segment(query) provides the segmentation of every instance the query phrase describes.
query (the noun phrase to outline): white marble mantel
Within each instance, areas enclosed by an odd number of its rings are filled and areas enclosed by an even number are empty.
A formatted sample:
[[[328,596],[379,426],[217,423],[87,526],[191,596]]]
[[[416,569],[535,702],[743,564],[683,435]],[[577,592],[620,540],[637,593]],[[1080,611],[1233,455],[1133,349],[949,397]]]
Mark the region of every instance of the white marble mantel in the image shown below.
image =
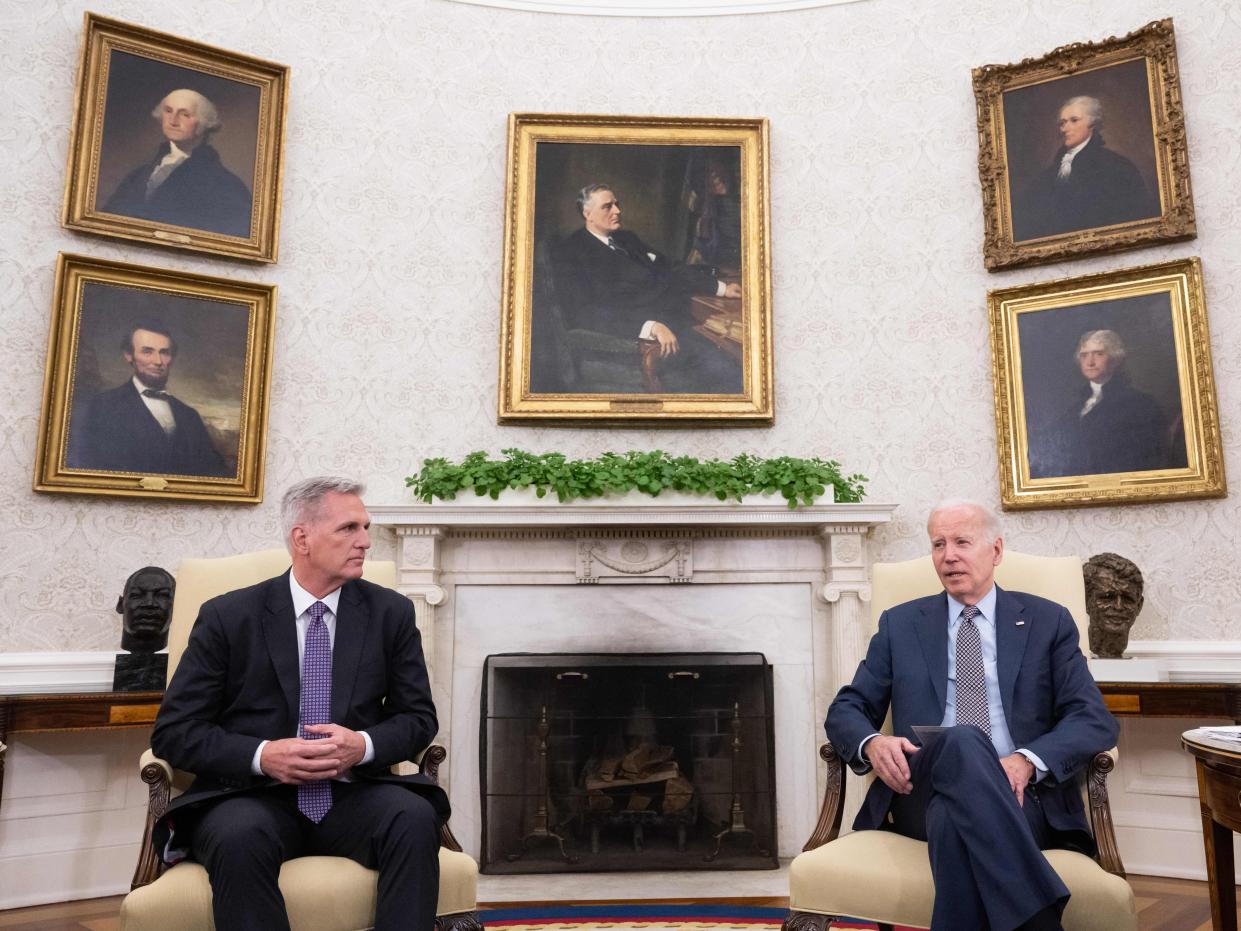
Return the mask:
[[[896,505],[828,503],[790,509],[781,498],[725,502],[680,495],[566,503],[507,493],[497,501],[471,496],[446,503],[369,506],[373,524],[396,530],[398,588],[413,600],[431,671],[441,730],[438,740],[450,748],[448,774],[454,830],[468,851],[477,855],[479,839],[478,732],[482,663],[486,655],[505,652],[762,651],[773,666],[775,689],[778,825],[781,857],[796,854],[812,829],[821,795],[816,751],[826,706],[842,681],[852,676],[869,636],[870,560],[867,543],[873,528],[890,520]]]

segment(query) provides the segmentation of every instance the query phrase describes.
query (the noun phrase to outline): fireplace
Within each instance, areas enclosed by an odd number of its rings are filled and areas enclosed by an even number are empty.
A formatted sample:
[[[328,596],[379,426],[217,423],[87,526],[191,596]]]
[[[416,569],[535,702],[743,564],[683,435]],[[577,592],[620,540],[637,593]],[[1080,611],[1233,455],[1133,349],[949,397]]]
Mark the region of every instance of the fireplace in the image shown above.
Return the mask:
[[[479,732],[485,661],[493,654],[760,652],[772,667],[777,850],[781,858],[795,857],[815,826],[825,773],[817,764],[824,711],[838,688],[852,676],[870,635],[867,539],[872,529],[892,518],[892,505],[823,504],[789,510],[781,500],[760,503],[690,502],[666,494],[637,503],[547,501],[464,497],[457,502],[369,507],[374,524],[396,529],[399,588],[413,600],[430,671],[441,728],[436,740],[450,751],[440,772],[453,803],[452,829],[468,853],[483,861]],[[541,874],[538,886],[554,899],[561,876]],[[862,792],[853,785],[849,798],[860,799]],[[667,839],[662,827],[651,836]]]
[[[481,869],[488,873],[522,873],[775,868],[777,847],[772,667],[760,653],[605,653],[601,654],[505,654],[488,656],[484,665],[479,759],[482,808]]]

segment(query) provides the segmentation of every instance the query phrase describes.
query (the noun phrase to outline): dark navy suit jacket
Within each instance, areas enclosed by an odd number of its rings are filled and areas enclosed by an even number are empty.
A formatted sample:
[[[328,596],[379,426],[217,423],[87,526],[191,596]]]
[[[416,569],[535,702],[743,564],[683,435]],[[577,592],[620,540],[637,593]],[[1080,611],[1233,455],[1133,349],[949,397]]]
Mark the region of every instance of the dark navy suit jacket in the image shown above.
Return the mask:
[[[71,424],[67,461],[68,467],[114,471],[186,475],[225,476],[232,474],[214,445],[200,416],[192,407],[173,397],[168,398],[176,424],[176,431],[169,437],[147,408],[131,380],[93,397]]]
[[[613,233],[613,239],[624,252],[614,251],[583,227],[561,241],[553,253],[553,275],[558,296],[570,328],[589,329],[636,340],[646,320],[661,321],[683,339],[692,322],[689,312],[689,298],[695,294],[716,294],[718,283],[709,267],[678,264],[658,253],[630,231],[622,229]]]
[[[151,161],[136,168],[124,179],[102,208],[106,212],[241,237],[250,237],[252,200],[250,191],[243,181],[223,166],[216,150],[207,143],[200,144],[147,199],[146,186],[151,174],[171,149],[165,141]]]
[[[275,785],[274,780],[250,772],[254,755],[262,740],[297,736],[300,702],[300,674],[294,609],[288,574],[204,602],[158,714],[152,736],[152,751],[178,769],[196,774],[192,786],[169,806],[167,817],[154,831],[155,849],[162,855],[169,836],[169,821],[178,824],[185,809],[231,793]],[[427,797],[443,820],[449,816],[447,795],[424,775],[396,776],[387,767],[415,756],[428,746],[439,729],[412,603],[399,593],[363,580],[354,580],[342,587],[333,642],[331,722],[370,735],[375,754],[373,761],[352,771],[355,780],[399,783]]]
[[[1030,750],[1046,764],[1049,774],[1037,789],[1050,827],[1072,836],[1077,845],[1088,847],[1090,837],[1076,776],[1096,754],[1115,746],[1119,727],[1105,706],[1080,650],[1078,630],[1069,612],[1057,603],[1032,595],[997,588],[996,611],[997,667],[1002,703],[1009,731],[1017,748]],[[894,735],[913,739],[912,725],[940,725],[946,702],[948,658],[947,598],[943,592],[887,609],[851,684],[843,688],[830,706],[825,726],[828,738],[848,765],[860,775],[871,768],[858,754],[860,741],[879,730],[891,706]],[[894,792],[876,778],[853,825],[858,830],[879,828],[885,819]]]

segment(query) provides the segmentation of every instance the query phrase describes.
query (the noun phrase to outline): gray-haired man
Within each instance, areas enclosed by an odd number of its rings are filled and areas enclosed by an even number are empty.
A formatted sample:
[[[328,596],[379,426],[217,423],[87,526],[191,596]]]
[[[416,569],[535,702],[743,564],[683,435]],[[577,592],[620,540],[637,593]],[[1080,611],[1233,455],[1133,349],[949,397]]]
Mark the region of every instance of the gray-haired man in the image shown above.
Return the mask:
[[[277,882],[282,861],[311,854],[345,856],[379,872],[375,928],[432,931],[438,892],[438,829],[448,812],[447,796],[424,776],[393,776],[388,767],[426,749],[438,727],[412,604],[399,593],[361,580],[371,521],[360,497],[362,486],[347,479],[323,476],[296,484],[284,495],[282,517],[293,568],[277,578],[212,599],[202,606],[185,652],[166,693],[152,736],[152,749],[175,767],[197,774],[193,785],[173,802],[154,835],[157,851],[169,862],[187,853],[205,866],[211,879],[216,928],[266,931],[290,927]]]

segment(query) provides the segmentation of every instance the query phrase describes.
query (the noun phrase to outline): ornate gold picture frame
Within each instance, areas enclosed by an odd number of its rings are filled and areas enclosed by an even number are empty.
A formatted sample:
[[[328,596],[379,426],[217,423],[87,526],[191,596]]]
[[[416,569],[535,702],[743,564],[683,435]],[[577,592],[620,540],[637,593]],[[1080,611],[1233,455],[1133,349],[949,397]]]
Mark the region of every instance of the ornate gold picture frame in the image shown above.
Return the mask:
[[[1225,496],[1226,486],[1200,259],[1194,258],[988,292],[1002,506],[1007,509],[1108,505]]]
[[[498,419],[502,423],[709,423],[715,425],[770,424],[774,418],[769,210],[768,125],[765,119],[596,116],[519,113],[509,117]]]
[[[1158,20],[1124,37],[1064,46],[1042,57],[1006,65],[989,65],[973,70],[979,134],[979,165],[984,217],[984,263],[990,271],[1194,238],[1196,231],[1175,40],[1172,19]]]
[[[262,498],[276,291],[275,286],[191,274],[61,253],[58,259],[37,450],[35,491],[258,503]]]
[[[70,145],[62,220],[67,228],[233,258],[275,263],[277,256],[288,67],[87,13]]]

